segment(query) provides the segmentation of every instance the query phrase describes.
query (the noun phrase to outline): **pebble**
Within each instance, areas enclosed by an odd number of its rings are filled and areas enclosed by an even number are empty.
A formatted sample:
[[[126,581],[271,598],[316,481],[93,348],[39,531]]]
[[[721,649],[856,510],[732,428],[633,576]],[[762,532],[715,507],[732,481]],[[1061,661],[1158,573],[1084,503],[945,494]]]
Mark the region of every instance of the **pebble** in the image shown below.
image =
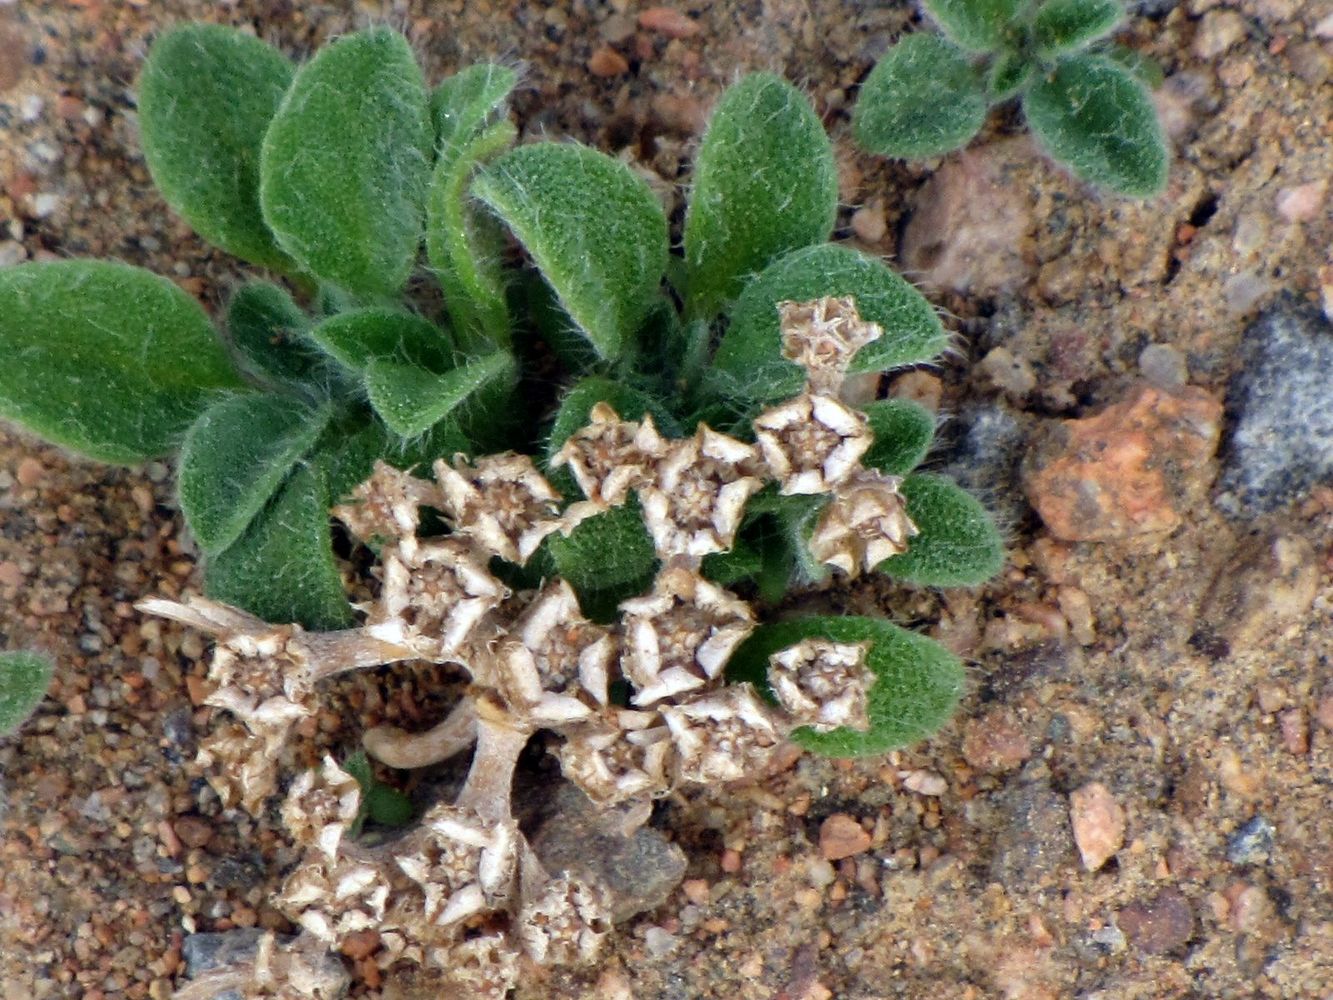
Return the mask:
[[[1117,924],[1135,948],[1149,955],[1159,955],[1171,952],[1185,945],[1194,931],[1194,917],[1189,902],[1178,890],[1168,887],[1149,900],[1131,903],[1122,909],[1117,916]]]
[[[1311,221],[1319,217],[1328,190],[1328,179],[1322,179],[1306,184],[1284,188],[1278,192],[1276,199],[1276,211],[1286,221],[1296,223]]]
[[[20,243],[14,240],[2,240],[0,244],[0,267],[8,267],[23,262],[28,256],[26,248]]]
[[[1004,346],[994,347],[980,362],[977,368],[999,389],[1012,397],[1024,397],[1036,388],[1037,378],[1030,364],[1023,358],[1016,356]]]
[[[871,834],[867,831],[851,816],[843,813],[835,813],[826,818],[820,827],[819,840],[822,857],[829,861],[836,861],[862,853],[870,848],[872,841]]]
[[[997,831],[995,849],[990,868],[992,879],[1016,891],[1028,892],[1057,878],[1061,868],[1070,857],[1074,847],[1065,799],[1050,787],[1048,770],[1043,761],[1035,760],[1025,766],[1017,781],[1006,784],[992,799],[999,815],[988,827]]]
[[[1091,782],[1073,791],[1070,796],[1070,816],[1073,833],[1084,867],[1088,871],[1097,871],[1123,846],[1126,820],[1124,811],[1106,786],[1099,782]]]
[[[187,815],[176,818],[172,825],[176,835],[182,843],[192,848],[203,848],[211,841],[214,835],[214,829],[208,821],[200,817]]]
[[[227,966],[253,961],[257,953],[258,943],[266,932],[259,928],[243,928],[224,932],[194,933],[186,936],[180,949],[187,964],[189,978],[196,978],[205,973]],[[340,984],[332,992],[321,993],[321,997],[330,1000],[340,1000],[347,995],[351,983],[340,961],[334,955],[326,955],[316,959],[312,955],[309,960],[318,962],[319,971],[327,978]],[[224,1000],[229,994],[218,994],[214,1000]],[[279,944],[292,939],[279,938]],[[237,999],[240,994],[230,991]]]
[[[943,777],[933,772],[922,770],[913,770],[900,773],[903,786],[909,790],[924,796],[935,797],[942,796],[947,789],[947,783]]]
[[[906,269],[929,285],[980,296],[1017,288],[1028,281],[1032,272],[1032,200],[1020,166],[1032,158],[1031,142],[1025,139],[987,143],[951,156],[936,169],[916,197],[914,209],[903,232],[901,252]]]
[[[1088,418],[1061,421],[1048,429],[1024,464],[1023,477],[1026,494],[1053,537],[1068,541],[1104,541],[1177,528],[1188,505],[1200,502],[1209,479],[1207,467],[1221,432],[1222,404],[1205,390],[1189,386],[1172,392],[1142,382],[1123,400]]]
[[[1308,540],[1298,535],[1264,534],[1243,539],[1222,567],[1206,593],[1198,612],[1198,628],[1231,644],[1248,645],[1287,625],[1304,621],[1318,593],[1320,571],[1314,548]]]
[[[1258,864],[1268,860],[1274,847],[1275,828],[1263,815],[1257,814],[1228,838],[1226,850],[1227,859],[1233,864],[1244,865]]]
[[[573,785],[562,783],[556,795],[553,815],[542,824],[531,843],[542,863],[551,871],[567,870],[580,877],[598,882],[611,892],[613,921],[619,923],[636,914],[660,906],[670,895],[685,875],[686,859],[684,852],[653,827],[641,826],[628,836],[605,827],[604,818]]]
[[[652,926],[645,931],[644,938],[646,948],[651,955],[656,958],[664,957],[675,949],[678,943],[677,936],[659,926]]]
[[[1199,26],[1192,48],[1195,55],[1202,60],[1210,60],[1226,52],[1244,37],[1246,30],[1245,21],[1239,13],[1230,9],[1217,9],[1205,14]]]
[[[1309,752],[1310,746],[1309,724],[1305,712],[1300,709],[1292,709],[1278,714],[1279,731],[1284,749],[1295,756],[1301,756]]]
[[[1142,350],[1138,358],[1138,366],[1143,377],[1150,383],[1159,388],[1171,390],[1185,385],[1188,380],[1187,362],[1182,352],[1170,345],[1152,344]]]
[[[969,719],[964,723],[961,751],[968,764],[977,770],[990,773],[1001,773],[1015,769],[1031,757],[1031,743],[1011,710],[1001,708],[988,710],[982,717]]]
[[[1232,380],[1226,398],[1230,432],[1222,448],[1223,466],[1219,485],[1231,496],[1219,498],[1219,507],[1232,516],[1264,514],[1305,496],[1313,486],[1333,479],[1333,380],[1327,376],[1333,369],[1333,329],[1318,308],[1285,294],[1244,332],[1237,374]]]
[[[606,78],[618,76],[628,72],[629,64],[621,54],[609,46],[602,46],[593,52],[587,63],[588,71],[597,77]]]
[[[676,39],[684,39],[693,37],[701,31],[699,23],[683,13],[667,7],[653,7],[643,10],[638,16],[638,24],[642,29]]]
[[[886,236],[888,228],[883,202],[878,199],[874,199],[856,210],[851,217],[850,225],[857,238],[868,244],[878,244]]]

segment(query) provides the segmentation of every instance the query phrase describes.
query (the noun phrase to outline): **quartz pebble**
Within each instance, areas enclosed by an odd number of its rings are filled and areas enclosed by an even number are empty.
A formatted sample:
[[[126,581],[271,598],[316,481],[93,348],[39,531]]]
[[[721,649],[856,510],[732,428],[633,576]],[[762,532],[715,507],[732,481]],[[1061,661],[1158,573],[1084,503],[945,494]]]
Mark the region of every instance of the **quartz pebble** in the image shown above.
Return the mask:
[[[1070,794],[1070,817],[1074,836],[1085,870],[1097,871],[1123,846],[1126,821],[1124,811],[1106,786],[1099,782],[1091,782]]]
[[[851,816],[841,813],[835,813],[827,818],[821,825],[819,838],[821,854],[826,860],[834,861],[853,856],[868,850],[872,842],[871,835]]]

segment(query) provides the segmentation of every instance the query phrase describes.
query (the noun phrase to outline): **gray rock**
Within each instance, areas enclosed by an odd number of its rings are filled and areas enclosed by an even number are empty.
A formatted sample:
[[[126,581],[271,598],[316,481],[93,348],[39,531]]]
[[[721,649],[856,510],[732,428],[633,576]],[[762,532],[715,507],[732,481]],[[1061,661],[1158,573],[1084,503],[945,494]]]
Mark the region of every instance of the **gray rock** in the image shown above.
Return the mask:
[[[1223,441],[1220,507],[1229,515],[1242,516],[1266,513],[1304,496],[1315,485],[1333,480],[1333,344],[1333,329],[1319,310],[1286,293],[1246,330],[1241,347],[1241,365],[1226,394],[1230,432]]]
[[[1000,815],[995,827],[1000,831],[995,842],[996,852],[991,861],[991,877],[1003,886],[1031,891],[1045,883],[1053,884],[1060,870],[1075,860],[1074,844],[1067,818],[1067,801],[1050,786],[1048,769],[1042,761],[1027,764],[1020,774],[1018,781],[1005,787],[994,799]]]
[[[1267,861],[1273,849],[1275,830],[1271,823],[1262,815],[1256,815],[1233,834],[1227,841],[1227,859],[1234,864],[1255,864]]]
[[[187,965],[189,979],[198,979],[208,973],[225,967],[254,961],[260,940],[266,932],[258,928],[239,928],[221,933],[199,933],[186,936],[182,944],[182,955]],[[329,980],[341,981],[341,990],[327,995],[329,1000],[342,1000],[350,987],[350,980],[339,960],[331,954],[325,957],[313,959],[322,973],[327,973]],[[229,989],[216,994],[211,1000],[243,1000],[240,991]],[[279,943],[289,943],[291,938],[279,937]]]
[[[555,810],[550,813],[532,840],[532,845],[543,865],[553,873],[566,870],[581,878],[599,882],[612,892],[612,919],[618,924],[636,914],[660,906],[685,875],[686,861],[683,851],[654,828],[643,826],[626,836],[612,827],[605,812],[595,808],[577,788],[563,781],[555,795]]]

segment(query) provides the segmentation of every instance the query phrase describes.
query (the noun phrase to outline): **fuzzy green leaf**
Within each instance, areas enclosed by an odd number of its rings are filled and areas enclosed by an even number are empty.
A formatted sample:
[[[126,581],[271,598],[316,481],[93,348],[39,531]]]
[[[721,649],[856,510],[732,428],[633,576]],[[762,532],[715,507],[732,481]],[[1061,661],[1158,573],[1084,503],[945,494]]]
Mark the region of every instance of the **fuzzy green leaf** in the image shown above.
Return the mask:
[[[370,477],[376,460],[382,458],[396,465],[391,457],[394,451],[395,438],[373,413],[359,409],[351,413],[337,415],[308,454],[307,462],[317,470],[327,485],[331,506],[346,500],[355,487]]]
[[[145,157],[154,181],[168,203],[205,239],[237,257],[290,274],[296,266],[278,247],[262,216],[259,201],[259,160],[263,137],[293,77],[293,67],[287,58],[266,43],[231,28],[213,24],[188,24],[165,33],[152,47],[139,81],[138,110]]]
[[[327,410],[310,410],[288,397],[270,394],[243,394],[219,401],[201,414],[184,437],[179,458],[177,483],[180,506],[188,524],[204,553],[211,555],[223,551],[236,540],[276,491],[297,461],[310,449],[328,422]]]
[[[207,562],[205,573],[205,594],[211,598],[240,607],[271,623],[296,622],[309,629],[329,630],[351,626],[353,619],[331,547],[328,492],[322,480],[311,468],[301,466],[295,470],[270,503],[253,520],[237,541]]]
[[[999,102],[1014,96],[1030,81],[1037,69],[1033,62],[1020,52],[1007,51],[1000,54],[987,70],[986,85],[989,101]]]
[[[264,216],[282,248],[310,272],[357,295],[372,298],[397,294],[411,272],[423,233],[423,210],[434,140],[423,79],[407,41],[395,31],[380,28],[345,36],[325,47],[298,72],[265,137],[262,148],[260,197]]]
[[[1013,30],[1012,26],[1023,4],[1023,0],[924,0],[924,5],[946,34],[961,47],[970,51],[983,52],[993,51],[1006,45]]]
[[[735,652],[727,666],[727,678],[732,681],[750,681],[771,698],[767,677],[770,655],[811,637],[846,643],[870,642],[866,665],[878,676],[868,693],[870,728],[864,732],[844,727],[823,734],[804,727],[793,732],[793,739],[804,747],[829,757],[847,757],[877,754],[918,742],[932,734],[952,716],[963,691],[965,673],[960,660],[933,640],[876,618],[818,616],[760,625]]]
[[[943,587],[974,586],[995,576],[1003,566],[1005,556],[1003,542],[989,514],[977,500],[947,477],[930,474],[912,474],[904,479],[901,489],[906,501],[907,512],[921,533],[909,540],[907,552],[879,563],[878,570],[898,579],[922,585]]]
[[[1161,87],[1164,81],[1164,72],[1160,64],[1152,58],[1124,45],[1112,44],[1101,50],[1102,55],[1123,67],[1134,77],[1151,90],[1155,90]]]
[[[459,331],[484,337],[493,345],[507,346],[511,339],[503,269],[504,233],[497,219],[470,199],[467,185],[479,166],[513,144],[517,129],[506,119],[465,140],[442,146],[432,175],[427,204],[427,256],[444,292],[446,304]]]
[[[413,365],[382,358],[373,360],[365,369],[364,379],[371,404],[390,429],[404,437],[415,437],[464,406],[487,386],[498,381],[511,381],[515,373],[514,357],[508,351],[498,351],[486,356],[469,360],[441,375]]]
[[[575,384],[564,396],[548,436],[546,451],[548,460],[574,432],[587,425],[592,408],[599,402],[606,402],[623,420],[640,421],[646,414],[651,414],[658,431],[668,437],[680,435],[681,429],[678,422],[662,402],[623,383],[600,377],[586,377]]]
[[[512,150],[484,169],[473,182],[472,191],[497,214],[524,245],[563,306],[603,359],[619,357],[657,299],[668,256],[667,221],[649,186],[622,163],[592,149],[575,144],[540,143]]]
[[[577,592],[583,613],[594,621],[607,622],[613,620],[619,603],[649,590],[658,565],[652,542],[643,524],[641,508],[633,496],[626,504],[585,520],[566,537],[558,533],[548,536],[544,545],[559,576],[565,579]]]
[[[310,320],[283,288],[266,281],[254,281],[242,286],[232,296],[227,306],[226,325],[233,346],[254,373],[288,383],[304,384],[311,380],[320,363],[320,355],[308,347],[301,334],[310,326]]]
[[[327,354],[352,371],[361,371],[377,358],[413,364],[435,371],[447,370],[452,361],[453,345],[448,333],[423,318],[407,312],[388,308],[373,307],[341,313],[323,321],[305,333],[307,338]]]
[[[923,158],[942,154],[964,146],[983,126],[989,103],[984,80],[962,51],[938,36],[921,33],[908,35],[888,50],[863,83],[851,118],[855,140],[866,150],[883,155],[906,158]]]
[[[854,296],[861,318],[880,324],[884,335],[861,349],[852,363],[852,372],[877,371],[930,360],[945,348],[948,339],[932,306],[914,287],[875,258],[841,245],[828,244],[794,251],[773,263],[747,286],[732,311],[731,323],[717,350],[709,377],[712,388],[732,400],[781,400],[799,392],[804,379],[803,369],[782,357],[777,303],[785,300],[804,301],[826,296]]]
[[[143,270],[117,263],[92,261],[29,263],[0,269],[0,350],[6,362],[0,366],[0,417],[15,421],[51,441],[101,461],[129,465],[172,452],[186,428],[219,392],[243,387],[201,306],[172,282]]]
[[[1078,48],[1106,35],[1116,28],[1125,19],[1125,10],[1117,0],[1047,0],[1036,12],[1032,27],[1033,36],[1038,53],[1048,57],[1058,53]]]
[[[0,738],[11,734],[30,717],[47,693],[54,670],[54,664],[49,658],[39,653],[27,651],[0,652]]]
[[[862,465],[892,475],[905,475],[921,463],[930,447],[935,432],[935,417],[930,411],[916,403],[901,399],[873,401],[862,408],[868,418],[875,442],[862,459]]]
[[[1169,164],[1169,153],[1151,100],[1143,85],[1123,67],[1103,56],[1085,55],[1063,60],[1052,74],[1035,82],[1024,96],[1024,113],[1036,137],[1053,158],[1070,166],[1084,180],[1133,198],[1148,198],[1165,189]]]
[[[787,251],[827,241],[835,222],[838,194],[837,175],[831,143],[808,99],[789,83],[770,73],[754,73],[745,77],[726,91],[714,112],[695,161],[693,184],[684,229],[687,293],[692,316],[712,317],[739,293],[745,280]]]
[[[466,143],[486,128],[503,109],[519,77],[512,69],[496,64],[484,63],[468,67],[442,81],[430,95],[430,111],[436,134],[437,148],[444,149],[459,143]]]
[[[374,775],[373,769],[364,751],[360,749],[343,762],[342,769],[356,780],[360,788],[361,796],[357,814],[351,826],[350,833],[354,838],[360,835],[361,828],[368,818],[382,825],[396,827],[404,826],[411,820],[413,811],[410,799],[398,790],[377,780]]]

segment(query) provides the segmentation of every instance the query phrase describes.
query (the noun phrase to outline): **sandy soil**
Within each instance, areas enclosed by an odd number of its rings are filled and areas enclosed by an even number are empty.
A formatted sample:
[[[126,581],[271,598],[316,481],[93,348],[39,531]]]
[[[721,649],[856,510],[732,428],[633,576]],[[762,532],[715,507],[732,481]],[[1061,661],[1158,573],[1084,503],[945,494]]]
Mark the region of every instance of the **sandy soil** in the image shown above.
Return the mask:
[[[526,134],[574,137],[641,160],[669,187],[681,183],[711,102],[740,70],[770,68],[806,85],[838,144],[844,206],[837,237],[906,262],[958,331],[957,353],[937,371],[900,376],[887,388],[937,402],[958,441],[937,460],[981,488],[1006,521],[1011,559],[1000,579],[977,592],[906,592],[868,583],[826,599],[921,626],[969,659],[973,685],[955,721],[928,743],[884,758],[840,763],[802,756],[760,785],[670,798],[652,822],[687,852],[686,880],[663,904],[620,927],[601,965],[525,985],[520,997],[690,998],[1087,997],[1333,997],[1333,491],[1327,469],[1263,514],[1214,486],[1237,414],[1220,415],[1248,327],[1271,310],[1305,310],[1314,337],[1330,337],[1320,295],[1333,295],[1326,182],[1333,166],[1333,28],[1327,3],[1269,0],[1145,2],[1123,38],[1161,61],[1169,78],[1159,96],[1176,151],[1168,193],[1144,206],[1101,198],[1034,155],[1012,115],[997,114],[968,154],[905,168],[854,151],[846,122],[854,85],[913,15],[907,5],[815,0],[740,0],[679,6],[698,32],[641,30],[635,3],[380,2],[0,1],[0,263],[52,256],[113,256],[171,276],[214,308],[242,270],[197,240],[154,194],[137,145],[132,84],[150,39],[164,24],[201,16],[249,26],[296,55],[353,26],[386,21],[407,29],[433,80],[482,57],[527,65],[516,117]],[[172,508],[169,469],[108,470],[0,431],[0,644],[50,650],[60,662],[52,695],[20,737],[0,743],[0,997],[101,1000],[170,996],[188,933],[286,924],[266,900],[292,858],[278,826],[226,814],[187,763],[213,712],[196,706],[204,647],[198,638],[133,612],[135,598],[198,586],[194,560]],[[1122,473],[1153,479],[1144,511],[1111,489],[1096,541],[1062,537],[1059,489],[1040,473],[1066,460],[1079,434],[1164,457],[1156,470],[1102,463],[1063,471],[1109,488]],[[358,978],[353,996],[403,997]],[[1166,402],[1132,410],[1148,383]],[[331,713],[320,738],[335,740],[343,721]]]

